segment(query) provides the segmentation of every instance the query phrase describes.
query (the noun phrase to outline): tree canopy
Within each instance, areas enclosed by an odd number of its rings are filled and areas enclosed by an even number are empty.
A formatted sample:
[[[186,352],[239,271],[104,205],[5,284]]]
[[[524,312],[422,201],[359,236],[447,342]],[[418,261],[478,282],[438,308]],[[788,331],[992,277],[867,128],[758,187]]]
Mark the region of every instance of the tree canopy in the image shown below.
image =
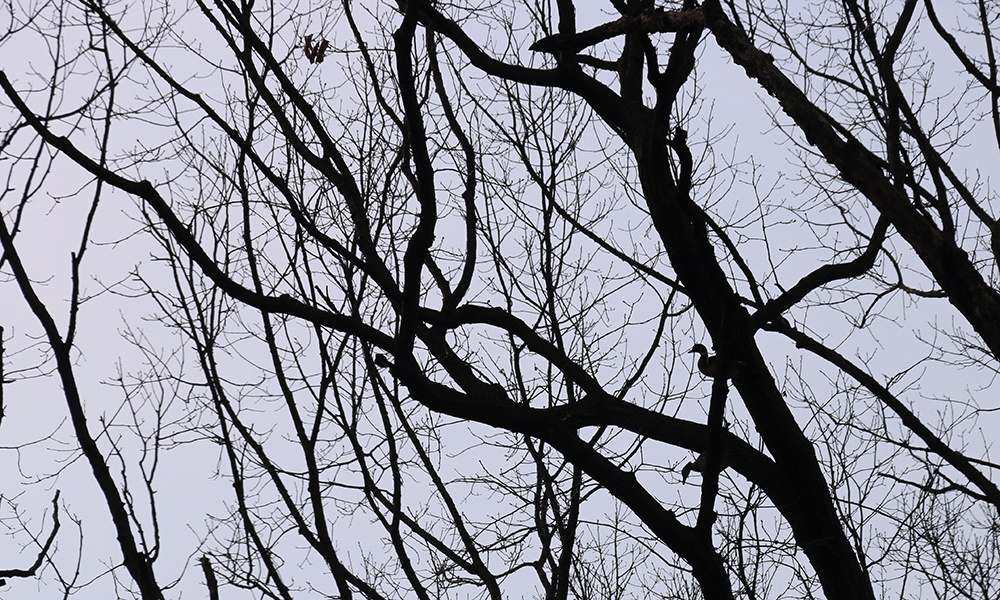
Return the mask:
[[[1000,490],[992,452],[1000,339],[1000,216],[990,176],[1000,151],[997,2],[908,0],[877,2],[685,1],[317,2],[63,2],[8,3],[0,32],[1,163],[7,183],[0,199],[0,470],[0,581],[20,597],[223,598],[988,598],[1000,595]]]

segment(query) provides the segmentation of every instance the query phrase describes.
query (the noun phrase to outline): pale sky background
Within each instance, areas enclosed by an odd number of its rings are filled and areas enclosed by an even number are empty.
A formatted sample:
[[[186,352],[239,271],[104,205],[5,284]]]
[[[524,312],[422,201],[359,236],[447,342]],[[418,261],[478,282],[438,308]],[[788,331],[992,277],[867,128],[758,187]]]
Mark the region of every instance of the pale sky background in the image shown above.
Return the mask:
[[[109,560],[117,561],[119,555],[105,507],[86,465],[75,451],[58,380],[52,373],[38,325],[4,270],[0,283],[0,323],[4,328],[6,376],[14,381],[5,386],[6,414],[0,433],[0,568],[25,568],[37,553],[22,535],[5,535],[18,525],[11,515],[13,501],[30,531],[44,537],[51,526],[51,498],[61,489],[62,528],[57,541],[56,565],[71,574],[78,551],[82,554],[80,582],[100,577]],[[90,412],[92,432],[98,432],[101,413],[111,425],[100,444],[107,453],[109,438],[122,446],[131,473],[140,459],[131,432],[114,425],[131,423],[121,410],[124,395],[117,379],[123,373],[126,381],[144,372],[145,357],[128,342],[129,331],[146,336],[149,350],[171,361],[193,360],[190,354],[169,355],[177,343],[156,321],[156,309],[148,299],[127,296],[134,268],[153,280],[166,274],[149,256],[157,250],[135,222],[135,201],[110,190],[103,199],[84,266],[85,302],[79,318],[77,374]],[[752,184],[758,173],[757,191],[775,188],[767,202],[775,206],[775,220],[792,220],[796,214],[781,215],[780,204],[802,192],[799,168],[791,160],[786,134],[774,128],[767,110],[777,106],[708,40],[697,70],[704,103],[688,131],[693,142],[734,127],[712,150],[717,167],[724,171],[715,200],[714,214],[742,218],[761,205]],[[207,598],[197,558],[201,553],[197,544],[205,532],[206,513],[222,514],[231,485],[213,474],[226,466],[219,462],[218,448],[204,442],[176,444],[161,455],[155,482],[162,554],[156,565],[162,584],[181,578],[168,597]],[[80,226],[93,190],[81,170],[59,157],[42,196],[30,203],[17,241],[24,260],[58,322],[64,326],[70,256],[79,244]],[[849,330],[834,309],[811,311],[806,324],[833,344],[851,334],[840,350],[849,357],[859,352],[870,370],[886,378],[924,359],[931,349],[915,339],[934,339],[933,323],[945,330],[965,325],[945,300],[924,300],[916,306],[897,295],[879,302],[865,331]],[[968,368],[957,373],[953,367],[928,360],[893,389],[910,388],[902,397],[915,405],[928,425],[936,424],[936,414],[962,413],[962,401],[973,400],[985,408],[999,408],[992,370]],[[990,174],[996,163],[996,148],[983,152],[976,136],[989,135],[989,122],[980,122],[953,164]],[[0,590],[0,600],[52,599],[50,565],[39,580],[13,580]],[[16,82],[18,70],[45,69],[49,57],[24,43],[20,36],[15,57],[5,45],[0,63]],[[799,364],[800,353],[773,334],[759,334],[777,380]],[[771,261],[783,261],[782,252],[809,241],[798,222],[769,230]],[[967,423],[959,438],[975,457],[992,440],[996,419]],[[958,66],[946,53],[934,50],[936,88],[942,94],[954,93],[959,83],[949,78]],[[816,265],[815,256],[803,251],[781,266],[780,282],[787,288]],[[708,342],[699,324],[677,335],[678,368],[692,369],[694,357],[683,353],[695,341]],[[704,410],[697,401],[710,394],[710,383],[691,379],[693,388],[680,414],[702,422]],[[740,249],[761,277],[770,272],[761,240],[741,240]],[[338,57],[334,56],[298,78],[335,85],[338,79]],[[169,419],[185,418],[185,390],[162,389]],[[184,27],[184,38],[211,46],[213,33],[194,14]],[[114,133],[117,146],[127,149],[138,138],[162,136],[162,132],[117,128]],[[112,598],[111,578],[104,577],[74,598]],[[191,84],[211,88],[218,83],[203,64],[181,63],[179,57],[172,68],[210,75]],[[673,448],[662,457],[647,456],[646,460],[676,469],[691,457]],[[828,392],[822,366],[806,360],[806,372],[821,371],[809,379],[817,398]],[[655,491],[684,497],[692,507],[699,487],[690,483],[684,488],[669,484]],[[374,532],[360,519],[344,519],[336,528],[347,536]],[[6,160],[0,168],[14,171],[14,188],[22,181],[23,167]],[[580,10],[580,29],[604,19],[604,13],[589,15]],[[909,284],[926,288],[923,275],[910,273]],[[222,598],[250,598],[227,586]],[[464,458],[473,470],[487,453]],[[349,41],[345,21],[333,36]],[[595,147],[603,142],[603,130],[586,142]],[[147,432],[152,424],[148,405],[142,413]],[[319,27],[305,19],[299,31],[314,31]],[[81,519],[84,545],[80,550],[76,518]],[[650,314],[658,313],[662,306],[651,297]],[[912,253],[904,252],[913,267],[923,273]],[[345,93],[332,108],[352,102]],[[594,506],[594,514],[614,509]],[[959,403],[939,402],[944,396]],[[647,377],[665,376],[652,370]],[[994,141],[985,137],[982,149]],[[309,69],[300,56],[300,69]]]

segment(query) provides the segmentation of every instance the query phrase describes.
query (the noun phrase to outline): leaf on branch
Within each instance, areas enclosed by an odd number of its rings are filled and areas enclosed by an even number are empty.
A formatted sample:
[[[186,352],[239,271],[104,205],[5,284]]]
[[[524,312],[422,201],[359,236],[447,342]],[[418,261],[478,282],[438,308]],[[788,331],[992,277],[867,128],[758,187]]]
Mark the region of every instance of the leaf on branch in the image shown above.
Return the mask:
[[[329,41],[321,37],[319,43],[313,44],[314,35],[306,35],[304,38],[304,44],[303,49],[306,57],[312,65],[313,64],[322,63],[329,45]]]

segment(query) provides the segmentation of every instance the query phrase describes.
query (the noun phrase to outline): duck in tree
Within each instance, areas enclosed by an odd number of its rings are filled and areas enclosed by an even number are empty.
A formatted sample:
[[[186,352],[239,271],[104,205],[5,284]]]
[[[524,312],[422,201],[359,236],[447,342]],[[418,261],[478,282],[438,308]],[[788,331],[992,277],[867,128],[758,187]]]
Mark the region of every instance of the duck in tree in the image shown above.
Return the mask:
[[[721,362],[717,356],[709,354],[706,347],[700,343],[694,345],[688,353],[698,353],[697,367],[706,377],[715,378],[719,373]],[[739,376],[742,369],[745,365],[738,361],[728,363],[725,374],[726,379],[732,379]]]

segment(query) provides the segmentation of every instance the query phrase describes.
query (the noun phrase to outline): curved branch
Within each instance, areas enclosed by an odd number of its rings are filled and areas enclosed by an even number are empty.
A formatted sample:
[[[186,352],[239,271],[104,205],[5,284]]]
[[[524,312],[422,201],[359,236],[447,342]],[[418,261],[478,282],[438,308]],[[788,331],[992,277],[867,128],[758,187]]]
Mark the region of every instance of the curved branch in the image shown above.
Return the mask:
[[[52,500],[53,510],[53,527],[46,540],[41,546],[34,562],[31,566],[26,569],[0,569],[0,587],[6,584],[3,578],[25,578],[34,577],[49,554],[50,549],[60,528],[58,501],[61,492],[57,490]]]
[[[889,219],[884,214],[879,217],[865,250],[853,260],[843,263],[822,265],[804,277],[791,288],[778,297],[770,301],[751,316],[751,327],[756,330],[775,319],[810,293],[820,287],[837,280],[854,278],[863,274],[873,266],[887,234]]]
[[[623,16],[616,20],[576,34],[557,33],[538,40],[528,48],[533,51],[554,54],[560,52],[575,53],[607,40],[627,34],[640,34],[697,31],[705,26],[704,15],[700,9],[684,10],[667,10],[662,7]]]

